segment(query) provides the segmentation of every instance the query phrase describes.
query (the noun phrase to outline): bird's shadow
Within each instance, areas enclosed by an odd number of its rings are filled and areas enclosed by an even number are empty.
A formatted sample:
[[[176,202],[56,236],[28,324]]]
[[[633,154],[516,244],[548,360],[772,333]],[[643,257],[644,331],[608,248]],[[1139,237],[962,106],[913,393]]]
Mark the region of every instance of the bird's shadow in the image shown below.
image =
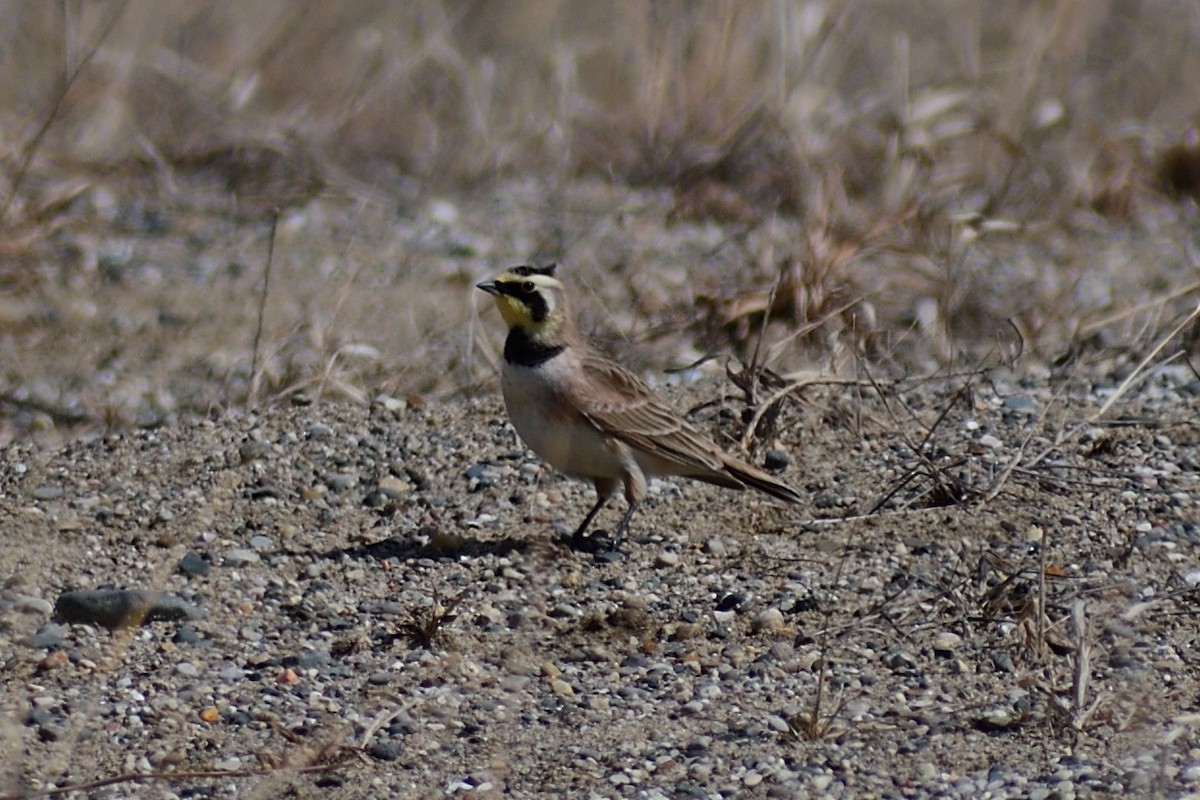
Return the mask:
[[[321,554],[325,558],[346,557],[356,559],[411,561],[424,559],[445,561],[469,559],[486,556],[503,557],[515,552],[523,553],[529,550],[531,544],[527,539],[508,536],[498,539],[483,540],[456,534],[450,537],[430,537],[424,542],[399,535],[371,543],[332,549]]]

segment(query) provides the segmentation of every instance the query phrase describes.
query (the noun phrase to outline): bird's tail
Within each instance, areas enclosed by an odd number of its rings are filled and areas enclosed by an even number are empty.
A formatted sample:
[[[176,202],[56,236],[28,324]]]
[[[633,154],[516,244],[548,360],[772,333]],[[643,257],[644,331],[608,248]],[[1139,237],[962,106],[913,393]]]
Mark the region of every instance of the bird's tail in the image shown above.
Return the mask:
[[[726,472],[738,481],[746,486],[754,488],[785,502],[796,504],[802,503],[803,497],[793,488],[762,471],[746,463],[732,457],[726,457],[725,462]]]

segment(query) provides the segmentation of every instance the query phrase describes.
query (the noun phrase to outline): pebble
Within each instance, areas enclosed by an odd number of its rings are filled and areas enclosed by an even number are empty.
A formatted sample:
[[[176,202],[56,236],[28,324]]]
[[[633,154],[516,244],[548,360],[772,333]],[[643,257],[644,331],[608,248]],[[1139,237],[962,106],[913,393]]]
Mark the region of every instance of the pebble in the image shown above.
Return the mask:
[[[402,752],[401,743],[394,741],[376,741],[371,743],[367,750],[368,755],[380,761],[389,762],[397,760]]]
[[[323,423],[313,423],[306,429],[305,434],[307,439],[316,441],[332,439],[334,435],[333,428]]]
[[[791,461],[790,455],[787,451],[780,449],[770,449],[765,453],[764,462],[764,467],[769,471],[776,472],[784,470],[790,465]]]
[[[178,569],[181,573],[190,577],[203,577],[210,573],[211,567],[211,562],[199,553],[188,551],[180,560],[178,564]]]
[[[942,631],[935,636],[932,647],[935,653],[944,657],[952,655],[956,649],[961,645],[962,637],[951,632]]]
[[[1014,395],[1005,398],[1002,402],[1002,407],[1006,410],[1011,412],[1031,414],[1036,412],[1037,406],[1034,400],[1028,396],[1020,395]]]
[[[240,445],[238,450],[240,462],[246,464],[269,457],[273,451],[273,446],[267,442],[253,440],[244,443]]]
[[[1011,673],[1015,671],[1016,667],[1011,655],[1006,651],[998,650],[992,652],[990,656],[993,665],[997,672],[1006,673]]]
[[[243,567],[257,563],[261,560],[260,555],[252,549],[235,548],[226,551],[221,555],[226,566],[237,567]]]
[[[393,476],[386,476],[381,478],[378,484],[378,490],[386,498],[392,500],[398,500],[411,493],[414,487],[410,482],[401,479]]]
[[[771,634],[778,633],[784,630],[786,626],[785,618],[781,610],[777,608],[769,608],[762,611],[757,614],[752,623],[751,628],[754,633],[764,633]]]
[[[325,476],[324,481],[325,485],[332,491],[340,493],[353,489],[358,485],[359,480],[357,475],[349,473],[332,473]]]
[[[662,551],[655,557],[655,566],[663,568],[677,567],[680,562],[680,554],[670,551]]]
[[[178,621],[199,619],[203,616],[201,611],[177,596],[148,591],[111,589],[63,592],[56,601],[54,612],[57,619],[69,623],[96,624],[113,629],[136,623],[143,624],[154,621]]]
[[[56,623],[49,623],[39,628],[37,632],[25,638],[24,645],[34,649],[44,649],[60,647],[63,643],[63,638],[66,630],[64,626]]]
[[[47,600],[43,598],[26,595],[18,595],[14,598],[13,605],[18,612],[36,615],[48,616],[54,611],[54,606]]]

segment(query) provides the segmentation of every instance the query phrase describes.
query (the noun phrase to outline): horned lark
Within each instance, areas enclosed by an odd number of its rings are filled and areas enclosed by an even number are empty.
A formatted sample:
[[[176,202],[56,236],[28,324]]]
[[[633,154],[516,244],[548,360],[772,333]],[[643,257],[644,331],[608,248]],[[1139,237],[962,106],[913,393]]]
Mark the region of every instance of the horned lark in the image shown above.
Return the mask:
[[[512,424],[525,443],[556,470],[594,482],[598,498],[572,536],[575,545],[586,543],[585,532],[608,500],[622,487],[628,506],[612,536],[612,547],[615,551],[636,509],[647,493],[647,477],[661,475],[683,476],[738,490],[752,487],[793,504],[802,499],[795,490],[756,468],[728,454],[671,409],[638,377],[592,348],[578,332],[565,286],[554,276],[555,264],[542,268],[518,266],[476,287],[492,295],[508,328],[502,372],[502,392]]]

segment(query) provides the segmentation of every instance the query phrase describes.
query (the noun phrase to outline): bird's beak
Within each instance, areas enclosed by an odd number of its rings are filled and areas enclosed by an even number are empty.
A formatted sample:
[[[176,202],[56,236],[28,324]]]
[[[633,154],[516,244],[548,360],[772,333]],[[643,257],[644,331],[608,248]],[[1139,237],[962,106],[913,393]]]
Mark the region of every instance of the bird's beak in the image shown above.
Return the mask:
[[[489,294],[496,296],[500,294],[497,284],[493,281],[489,281],[476,284],[476,288],[477,288]]]

